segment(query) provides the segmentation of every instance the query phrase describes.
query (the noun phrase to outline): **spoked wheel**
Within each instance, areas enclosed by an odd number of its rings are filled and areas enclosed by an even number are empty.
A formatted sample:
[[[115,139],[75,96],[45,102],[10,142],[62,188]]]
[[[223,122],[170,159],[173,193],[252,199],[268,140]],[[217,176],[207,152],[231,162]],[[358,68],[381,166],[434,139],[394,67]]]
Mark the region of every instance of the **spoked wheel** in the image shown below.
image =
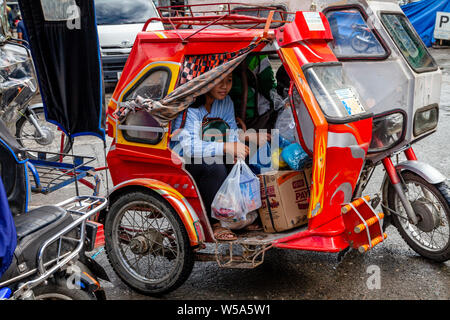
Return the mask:
[[[192,270],[194,262],[194,257],[187,233],[181,220],[173,209],[164,200],[150,194],[142,192],[134,192],[123,195],[112,204],[105,221],[105,229],[106,251],[111,264],[118,275],[129,286],[142,293],[150,295],[157,295],[169,292],[175,289],[185,282]]]
[[[408,220],[406,212],[396,192],[390,187],[388,202],[390,210],[397,212],[392,217],[393,222],[402,237],[414,251],[425,257],[441,263],[450,259],[450,188],[446,182],[434,185],[430,184],[419,176],[410,172],[403,172],[402,176],[406,186],[406,196],[419,219],[419,223],[416,225],[411,224]]]
[[[37,150],[45,152],[52,152],[57,153],[61,152],[61,140],[64,135],[64,133],[57,128],[59,127],[46,121],[43,108],[35,108],[33,111],[37,121],[43,134],[44,135],[40,135],[37,129],[26,116],[22,116],[16,123],[16,138],[20,145],[29,150]],[[71,140],[64,136],[64,143],[62,153],[68,153],[72,146]],[[37,152],[27,152],[27,156],[31,159],[37,159]],[[55,161],[59,159],[58,155],[50,155],[46,160]]]
[[[351,40],[351,47],[356,51],[362,53],[360,52],[365,52],[367,51],[369,47],[369,44],[366,40],[366,34],[361,32],[356,32],[352,34],[350,38]]]

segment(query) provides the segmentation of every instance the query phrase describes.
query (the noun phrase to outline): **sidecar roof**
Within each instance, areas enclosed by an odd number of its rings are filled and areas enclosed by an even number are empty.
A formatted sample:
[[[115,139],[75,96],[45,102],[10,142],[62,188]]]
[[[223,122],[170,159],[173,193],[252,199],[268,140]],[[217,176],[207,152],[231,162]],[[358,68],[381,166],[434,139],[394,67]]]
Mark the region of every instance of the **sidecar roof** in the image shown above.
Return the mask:
[[[333,39],[330,27],[323,13],[317,13],[323,24],[323,30],[317,31],[312,31],[306,27],[307,23],[302,12],[291,13],[291,21],[286,20],[277,28],[250,28],[246,29],[232,28],[224,28],[219,24],[203,28],[207,24],[216,20],[217,16],[212,16],[207,20],[202,21],[200,25],[194,23],[197,18],[183,19],[186,24],[193,22],[197,29],[180,29],[153,31],[142,31],[138,33],[135,42],[113,96],[116,101],[121,102],[120,94],[148,65],[160,62],[166,62],[181,64],[186,56],[209,55],[219,53],[227,53],[236,52],[264,38],[269,40],[273,43],[262,42],[254,49],[252,53],[266,53],[276,51],[277,47],[285,46],[298,41],[313,41],[318,40],[324,43]],[[326,57],[327,61],[336,61],[335,57]],[[156,18],[168,24],[168,19]],[[245,22],[246,16],[232,18],[241,19]],[[284,30],[283,37],[279,37],[280,30]],[[268,18],[257,20],[261,22]],[[170,21],[174,23],[181,20]]]

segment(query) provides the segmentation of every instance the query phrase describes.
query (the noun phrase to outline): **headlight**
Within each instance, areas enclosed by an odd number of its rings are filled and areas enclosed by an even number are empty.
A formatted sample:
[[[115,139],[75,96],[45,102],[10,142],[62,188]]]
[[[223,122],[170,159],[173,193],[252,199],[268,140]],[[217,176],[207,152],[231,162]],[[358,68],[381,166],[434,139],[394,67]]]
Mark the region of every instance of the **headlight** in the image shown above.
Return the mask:
[[[428,131],[430,131],[436,128],[438,123],[439,116],[439,112],[438,105],[434,104],[435,105],[428,106],[420,109],[415,113],[414,120],[414,127],[413,131],[415,136],[418,136]]]
[[[392,114],[376,117],[373,120],[373,130],[372,139],[371,143],[369,147],[369,152],[378,152],[382,150],[390,148],[397,144],[402,138],[404,133],[404,115],[401,113],[394,113]]]

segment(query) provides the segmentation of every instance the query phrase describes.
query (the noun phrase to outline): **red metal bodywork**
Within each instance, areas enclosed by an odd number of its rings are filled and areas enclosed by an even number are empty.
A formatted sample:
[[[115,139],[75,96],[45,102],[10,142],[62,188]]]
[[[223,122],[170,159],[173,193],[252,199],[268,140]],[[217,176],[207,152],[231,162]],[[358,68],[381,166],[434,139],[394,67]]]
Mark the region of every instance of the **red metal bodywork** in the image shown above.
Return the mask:
[[[341,210],[342,205],[351,201],[366,156],[372,133],[372,119],[368,118],[349,123],[329,124],[306,80],[302,67],[314,63],[334,62],[338,61],[326,43],[333,38],[326,18],[320,13],[325,30],[309,30],[302,12],[297,12],[295,21],[267,33],[274,39],[275,47],[293,83],[306,105],[314,127],[313,171],[310,201],[308,230],[274,241],[273,246],[281,248],[333,252],[341,251],[349,246],[349,240]],[[117,125],[112,115],[132,82],[141,74],[145,67],[161,61],[175,63],[179,70],[185,56],[229,52],[234,52],[247,46],[263,36],[263,30],[251,29],[207,29],[190,36],[196,30],[170,30],[158,32],[139,32],[134,46],[108,108],[108,134],[115,139],[107,158],[114,186],[133,180],[135,185],[141,179],[149,179],[161,182],[184,197],[192,207],[199,219],[207,242],[215,241],[194,181],[184,169],[182,163],[174,163],[173,159],[177,157],[166,145],[154,147],[119,141]],[[254,51],[259,52],[264,46],[260,45]],[[296,117],[297,127],[301,126]],[[145,185],[145,181],[140,181],[140,185]],[[195,236],[190,242],[196,242]]]

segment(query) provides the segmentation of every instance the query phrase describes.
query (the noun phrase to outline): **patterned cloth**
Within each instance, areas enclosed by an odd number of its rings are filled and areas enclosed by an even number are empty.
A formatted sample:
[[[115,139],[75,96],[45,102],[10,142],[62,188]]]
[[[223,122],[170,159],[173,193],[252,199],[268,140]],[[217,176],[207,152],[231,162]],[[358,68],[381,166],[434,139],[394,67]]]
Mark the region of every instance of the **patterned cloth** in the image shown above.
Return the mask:
[[[169,122],[176,118],[178,114],[186,109],[194,102],[197,97],[209,92],[212,88],[218,84],[240,64],[255,47],[260,44],[260,40],[234,53],[227,53],[193,57],[187,57],[184,66],[179,86],[164,98],[158,101],[150,99],[145,99],[139,96],[133,100],[122,103],[113,115],[121,123],[125,120],[128,114],[140,110],[145,110],[151,114],[161,127],[167,126]],[[225,61],[230,58],[233,60]],[[203,71],[211,69],[205,72]]]

